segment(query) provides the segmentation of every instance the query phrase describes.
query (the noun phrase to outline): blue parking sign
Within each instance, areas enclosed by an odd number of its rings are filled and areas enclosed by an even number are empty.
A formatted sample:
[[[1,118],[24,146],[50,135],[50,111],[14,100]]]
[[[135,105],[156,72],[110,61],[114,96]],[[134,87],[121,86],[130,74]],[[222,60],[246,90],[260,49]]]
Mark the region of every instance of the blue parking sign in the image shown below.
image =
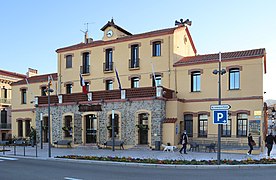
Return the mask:
[[[216,124],[227,124],[228,118],[228,110],[214,110],[213,113],[213,123]]]

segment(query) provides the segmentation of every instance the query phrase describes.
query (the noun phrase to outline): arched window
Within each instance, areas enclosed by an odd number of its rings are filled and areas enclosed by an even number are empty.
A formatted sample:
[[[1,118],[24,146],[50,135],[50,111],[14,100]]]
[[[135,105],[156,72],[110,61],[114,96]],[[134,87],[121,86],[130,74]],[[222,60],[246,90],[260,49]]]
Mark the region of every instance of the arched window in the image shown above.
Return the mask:
[[[247,136],[247,129],[248,119],[248,115],[244,113],[241,113],[237,114],[237,136]]]
[[[201,137],[207,137],[208,129],[208,115],[204,114],[199,114],[198,117],[198,136]]]

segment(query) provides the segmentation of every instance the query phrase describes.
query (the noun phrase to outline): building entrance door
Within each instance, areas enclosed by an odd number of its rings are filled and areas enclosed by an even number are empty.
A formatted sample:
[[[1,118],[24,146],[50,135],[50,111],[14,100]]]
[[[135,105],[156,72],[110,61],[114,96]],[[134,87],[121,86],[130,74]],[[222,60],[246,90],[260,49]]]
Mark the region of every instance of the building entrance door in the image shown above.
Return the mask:
[[[93,113],[92,115],[88,115],[85,117],[86,121],[86,143],[96,143],[97,141],[97,119],[95,115]]]
[[[43,137],[42,135],[43,141],[44,143],[48,142],[48,117],[43,117],[42,129],[43,131]]]
[[[139,144],[148,144],[148,114],[146,113],[141,113],[143,114],[139,114],[138,119],[139,117],[138,122],[138,126],[139,140]]]

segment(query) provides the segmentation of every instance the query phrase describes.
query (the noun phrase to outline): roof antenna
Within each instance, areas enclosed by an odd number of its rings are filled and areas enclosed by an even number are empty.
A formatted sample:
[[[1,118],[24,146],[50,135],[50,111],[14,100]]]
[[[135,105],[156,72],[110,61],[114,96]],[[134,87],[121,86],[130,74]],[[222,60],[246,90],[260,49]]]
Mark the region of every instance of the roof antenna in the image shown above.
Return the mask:
[[[84,23],[85,26],[86,24],[86,30],[85,31],[81,30],[79,30],[85,34],[84,37],[84,43],[86,43],[86,44],[91,42],[92,40],[93,42],[93,39],[88,37],[88,30],[89,24],[94,24],[94,22],[90,23]]]

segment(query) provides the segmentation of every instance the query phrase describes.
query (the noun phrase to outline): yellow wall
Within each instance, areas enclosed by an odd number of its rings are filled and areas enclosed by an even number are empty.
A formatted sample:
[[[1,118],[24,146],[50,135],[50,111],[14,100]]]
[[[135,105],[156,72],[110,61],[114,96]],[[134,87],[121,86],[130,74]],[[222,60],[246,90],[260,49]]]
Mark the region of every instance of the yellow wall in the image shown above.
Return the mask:
[[[140,87],[152,86],[152,80],[149,75],[152,74],[152,67],[151,63],[153,63],[155,73],[163,73],[162,81],[162,85],[168,88],[174,89],[175,85],[175,77],[173,63],[178,60],[178,57],[182,57],[186,55],[194,55],[189,39],[184,45],[183,37],[187,36],[184,27],[179,29],[173,34],[140,39],[93,47],[84,49],[58,53],[58,74],[61,75],[61,94],[65,93],[65,88],[64,83],[69,82],[74,82],[73,92],[80,92],[81,88],[79,84],[79,80],[80,66],[82,66],[82,52],[90,52],[90,74],[84,74],[83,76],[85,80],[89,80],[91,85],[90,87],[90,91],[105,90],[105,81],[102,79],[109,78],[116,78],[113,87],[118,90],[117,80],[113,71],[108,73],[103,71],[103,63],[105,63],[105,54],[104,49],[112,47],[114,48],[113,53],[113,57],[114,67],[116,67],[119,74],[121,83],[123,88],[130,88],[131,84],[129,76],[134,74],[141,76],[140,83]],[[141,46],[139,47],[140,69],[136,70],[129,70],[129,61],[131,54],[131,49],[128,45],[132,43],[141,43]],[[161,45],[161,56],[155,57],[152,56],[152,46],[150,42],[161,38],[164,41]],[[73,55],[73,67],[66,70],[66,55],[70,54]],[[114,33],[113,37],[117,34],[113,27]],[[173,44],[177,42],[177,46]]]
[[[39,82],[37,83],[29,83],[29,85],[25,84],[19,85],[13,85],[12,88],[12,135],[17,137],[18,135],[18,130],[17,119],[23,119],[23,136],[26,137],[25,134],[25,128],[24,119],[31,119],[31,127],[36,128],[36,122],[35,124],[36,119],[35,112],[35,96],[41,96],[41,88],[40,90],[41,85],[45,85],[46,87],[47,82]],[[27,103],[22,105],[21,100],[21,88],[27,88]],[[57,87],[57,83],[58,82],[54,81],[51,86],[54,90],[56,93]]]

